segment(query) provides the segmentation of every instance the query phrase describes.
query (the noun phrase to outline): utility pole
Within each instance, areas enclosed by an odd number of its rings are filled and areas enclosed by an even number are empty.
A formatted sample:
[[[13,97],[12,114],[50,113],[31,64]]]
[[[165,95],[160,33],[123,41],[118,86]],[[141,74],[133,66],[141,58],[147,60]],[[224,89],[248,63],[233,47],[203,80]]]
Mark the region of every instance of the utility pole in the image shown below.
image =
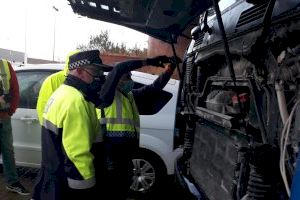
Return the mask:
[[[52,7],[55,12],[54,15],[54,21],[53,36],[53,56],[52,60],[54,61],[55,53],[55,46],[56,32],[56,12],[57,12],[60,10],[54,6]]]
[[[24,65],[27,65],[27,28],[28,14],[28,10],[26,5],[25,16],[25,31],[24,38],[25,36],[24,40],[25,38],[24,51]]]

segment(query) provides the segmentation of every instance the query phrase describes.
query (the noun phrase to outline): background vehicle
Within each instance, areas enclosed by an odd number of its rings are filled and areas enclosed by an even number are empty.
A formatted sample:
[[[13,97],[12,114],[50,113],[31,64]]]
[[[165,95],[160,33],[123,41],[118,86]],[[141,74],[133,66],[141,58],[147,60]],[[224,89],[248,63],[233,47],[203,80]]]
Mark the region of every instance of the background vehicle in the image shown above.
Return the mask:
[[[134,167],[134,172],[133,183],[130,189],[135,193],[146,193],[152,191],[161,184],[166,176],[174,174],[174,162],[176,158],[182,154],[182,149],[174,145],[175,135],[174,129],[177,95],[179,83],[178,81],[171,79],[164,89],[159,99],[159,104],[152,108],[151,106],[147,111],[147,115],[141,115],[141,125],[140,148],[133,159]],[[15,67],[20,87],[20,93],[21,99],[19,107],[16,112],[12,117],[12,125],[16,160],[17,164],[21,166],[38,167],[41,159],[41,148],[40,144],[41,136],[41,129],[39,125],[35,108],[40,87],[44,79],[51,74],[64,68],[62,64],[44,64],[42,65],[31,65],[20,67]],[[135,87],[139,87],[146,84],[150,84],[155,80],[157,76],[140,72],[134,72],[132,77],[135,82]]]
[[[114,1],[108,4],[109,9],[103,10],[98,3],[91,5],[86,1],[69,0],[74,12],[96,19],[120,24],[141,31],[164,41],[174,43],[185,28],[197,16],[205,11],[200,17],[199,23],[191,32],[192,39],[185,56],[180,104],[178,108],[179,124],[184,124],[179,131],[185,134],[184,150],[183,157],[178,160],[177,165],[178,178],[186,189],[191,192],[193,197],[199,199],[288,199],[296,165],[299,148],[299,69],[299,39],[300,23],[299,0],[235,0],[230,6],[220,13],[217,0],[200,0],[165,1],[158,3],[154,0],[141,3],[134,1]],[[115,14],[112,8],[117,8]],[[214,4],[214,9],[209,8]]]

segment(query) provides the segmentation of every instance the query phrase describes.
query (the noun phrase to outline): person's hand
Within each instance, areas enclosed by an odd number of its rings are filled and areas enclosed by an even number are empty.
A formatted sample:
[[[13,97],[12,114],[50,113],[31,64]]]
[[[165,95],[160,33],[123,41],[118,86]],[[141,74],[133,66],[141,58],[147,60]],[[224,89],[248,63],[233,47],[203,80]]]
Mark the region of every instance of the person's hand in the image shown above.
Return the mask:
[[[1,95],[0,98],[0,103],[6,103],[6,101],[4,99],[4,95]]]
[[[179,57],[175,56],[171,57],[169,57],[169,60],[171,64],[169,67],[172,69],[170,70],[175,70],[177,64],[182,63],[182,61]]]
[[[146,64],[148,65],[160,67],[164,67],[164,64],[169,63],[170,63],[170,58],[166,56],[156,56],[158,57],[151,58],[147,58],[146,60]]]

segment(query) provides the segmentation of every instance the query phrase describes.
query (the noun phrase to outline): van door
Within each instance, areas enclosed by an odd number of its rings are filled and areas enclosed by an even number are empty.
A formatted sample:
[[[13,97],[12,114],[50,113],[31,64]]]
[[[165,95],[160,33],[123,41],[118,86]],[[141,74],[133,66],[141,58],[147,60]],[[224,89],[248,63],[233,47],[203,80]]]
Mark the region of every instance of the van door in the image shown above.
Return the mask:
[[[38,167],[40,163],[41,157],[41,128],[38,119],[36,111],[36,105],[39,92],[41,85],[47,76],[48,76],[56,71],[44,70],[40,70],[25,70],[24,71],[18,70],[16,71],[18,82],[19,82],[20,100],[18,108],[15,113],[12,117],[12,121],[13,143],[15,150],[15,157],[17,165],[34,167]]]

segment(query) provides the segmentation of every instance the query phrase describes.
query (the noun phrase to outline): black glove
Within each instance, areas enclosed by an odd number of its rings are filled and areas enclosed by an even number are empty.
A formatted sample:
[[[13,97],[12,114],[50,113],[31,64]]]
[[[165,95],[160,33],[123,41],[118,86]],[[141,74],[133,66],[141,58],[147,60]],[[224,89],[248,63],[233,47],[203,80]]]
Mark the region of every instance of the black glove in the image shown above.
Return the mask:
[[[162,64],[169,63],[170,63],[170,58],[166,56],[156,56],[158,57],[151,58],[147,58],[146,60],[146,64],[148,65],[161,67],[165,66]]]
[[[176,64],[182,63],[182,61],[179,57],[175,56],[169,58],[169,63],[171,63],[170,69],[171,68],[173,71],[176,67]]]

